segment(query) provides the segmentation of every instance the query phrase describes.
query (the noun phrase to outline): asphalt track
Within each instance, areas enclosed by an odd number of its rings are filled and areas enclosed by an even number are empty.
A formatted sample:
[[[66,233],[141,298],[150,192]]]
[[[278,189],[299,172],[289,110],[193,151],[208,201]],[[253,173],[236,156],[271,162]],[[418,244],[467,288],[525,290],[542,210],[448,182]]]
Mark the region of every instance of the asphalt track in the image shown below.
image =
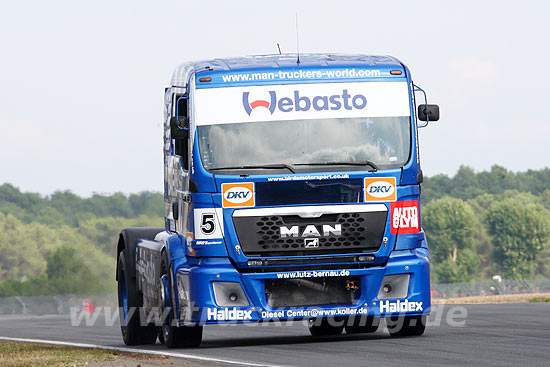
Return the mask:
[[[302,322],[271,324],[216,326],[206,326],[202,346],[196,349],[167,349],[161,344],[138,348],[155,352],[170,352],[177,356],[184,355],[193,356],[198,365],[217,365],[222,361],[233,361],[237,364],[293,366],[438,366],[446,365],[501,366],[550,366],[550,303],[531,303],[526,304],[480,305],[451,305],[441,306],[433,312],[425,335],[421,337],[391,338],[382,327],[375,334],[345,335],[313,339]],[[101,317],[91,327],[82,322],[80,326],[71,326],[70,316],[0,316],[0,337],[22,338],[101,345],[111,347],[124,347],[117,322],[112,326],[106,326],[105,318]]]

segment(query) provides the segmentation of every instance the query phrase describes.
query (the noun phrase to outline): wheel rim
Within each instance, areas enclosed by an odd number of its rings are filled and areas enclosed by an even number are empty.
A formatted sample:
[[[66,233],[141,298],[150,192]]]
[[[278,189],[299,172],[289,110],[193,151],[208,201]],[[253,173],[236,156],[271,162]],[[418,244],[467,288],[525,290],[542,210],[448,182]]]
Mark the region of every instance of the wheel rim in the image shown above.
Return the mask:
[[[119,279],[120,289],[120,295],[122,310],[124,318],[124,321],[126,321],[128,313],[128,303],[127,292],[125,274],[124,268],[121,272],[121,275]]]
[[[161,303],[162,316],[165,317],[165,310],[169,309],[170,299],[169,295],[170,295],[168,287],[168,276],[166,273],[161,276],[159,283],[159,285],[161,292]],[[169,337],[171,323],[172,319],[171,315],[169,312],[168,317],[164,318],[162,328],[162,332],[166,341]]]

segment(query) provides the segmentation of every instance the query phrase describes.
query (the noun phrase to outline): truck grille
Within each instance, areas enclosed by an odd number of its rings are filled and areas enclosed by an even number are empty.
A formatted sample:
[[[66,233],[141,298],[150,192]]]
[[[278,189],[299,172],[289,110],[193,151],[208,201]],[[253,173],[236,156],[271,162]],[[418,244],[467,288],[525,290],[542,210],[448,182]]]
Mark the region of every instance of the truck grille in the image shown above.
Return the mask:
[[[263,256],[298,256],[314,254],[323,254],[369,252],[377,250],[381,244],[386,222],[387,207],[383,204],[365,205],[316,206],[256,209],[244,209],[235,211],[233,219],[240,245],[245,255],[250,257]]]

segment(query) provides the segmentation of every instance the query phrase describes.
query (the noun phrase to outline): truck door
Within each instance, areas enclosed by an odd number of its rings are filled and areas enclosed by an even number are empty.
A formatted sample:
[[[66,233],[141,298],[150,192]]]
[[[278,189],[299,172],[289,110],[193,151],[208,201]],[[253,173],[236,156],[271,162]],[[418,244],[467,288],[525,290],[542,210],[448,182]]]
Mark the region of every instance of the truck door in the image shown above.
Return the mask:
[[[166,189],[165,202],[167,202],[167,220],[170,230],[181,234],[185,236],[189,202],[190,202],[189,187],[189,162],[190,158],[189,115],[189,99],[187,94],[182,94],[172,93],[172,101],[171,116],[169,120],[169,128],[167,132],[170,136],[169,147],[169,152],[165,151],[165,181]]]

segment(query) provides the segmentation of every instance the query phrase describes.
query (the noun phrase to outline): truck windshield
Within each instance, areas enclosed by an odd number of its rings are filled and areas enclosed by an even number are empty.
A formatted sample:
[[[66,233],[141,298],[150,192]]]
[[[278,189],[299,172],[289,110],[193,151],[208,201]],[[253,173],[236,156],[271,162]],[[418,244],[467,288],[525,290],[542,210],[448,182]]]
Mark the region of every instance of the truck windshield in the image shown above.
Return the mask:
[[[212,169],[228,167],[277,165],[278,164],[305,165],[324,162],[349,163],[370,161],[380,168],[394,168],[403,166],[408,160],[411,142],[409,116],[395,116],[391,117],[373,117],[314,119],[233,123],[198,126],[199,147],[202,161],[206,169]],[[340,170],[350,168],[341,164]]]

